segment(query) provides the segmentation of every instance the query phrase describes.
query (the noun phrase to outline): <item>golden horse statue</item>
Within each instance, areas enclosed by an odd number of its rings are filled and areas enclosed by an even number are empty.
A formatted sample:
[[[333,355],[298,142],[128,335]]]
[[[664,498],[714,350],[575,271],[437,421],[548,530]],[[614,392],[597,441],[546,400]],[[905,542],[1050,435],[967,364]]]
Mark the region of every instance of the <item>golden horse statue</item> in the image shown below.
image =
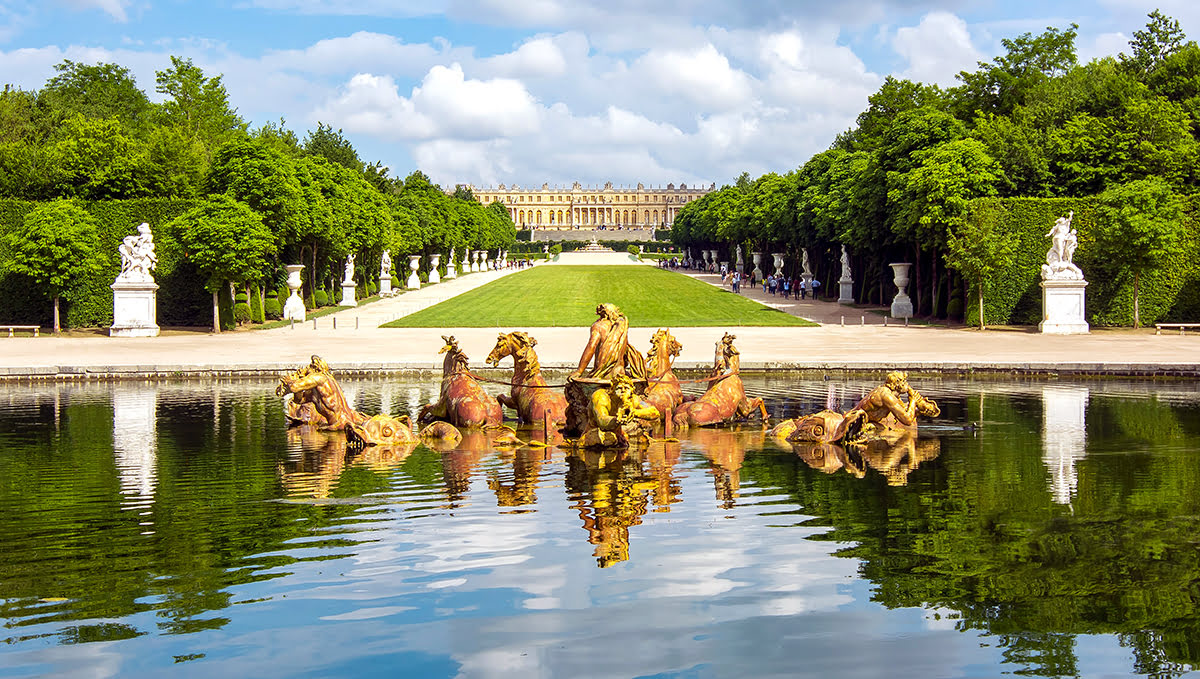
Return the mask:
[[[683,402],[683,395],[678,378],[673,374],[673,360],[681,353],[682,345],[670,333],[668,329],[658,329],[651,338],[651,346],[647,361],[647,374],[648,384],[644,396],[645,400],[657,409],[664,418],[668,412],[674,412]]]
[[[550,389],[540,372],[540,366],[534,347],[537,341],[524,332],[500,333],[496,345],[485,360],[494,367],[505,357],[512,356],[514,360],[514,373],[510,395],[498,395],[498,402],[504,406],[516,410],[521,423],[542,423],[548,414],[553,424],[561,424],[566,418],[567,400],[562,394]]]
[[[310,364],[281,377],[275,393],[279,396],[293,396],[286,406],[289,425],[308,424],[315,426],[320,430],[345,432],[348,442],[355,445],[398,445],[416,441],[408,416],[394,417],[384,414],[368,416],[351,408],[327,363],[317,355],[312,355]]]
[[[918,416],[935,417],[940,416],[940,409],[935,401],[925,398],[908,384],[906,372],[894,371],[887,374],[884,384],[876,387],[845,414],[828,410],[784,421],[770,432],[774,436],[785,438],[790,442],[861,444],[881,437],[888,438],[888,432],[916,432]],[[907,397],[907,402],[900,397]]]
[[[440,396],[436,403],[427,404],[422,407],[418,416],[418,422],[446,421],[457,427],[477,427],[500,424],[503,419],[503,411],[497,399],[486,393],[467,369],[468,360],[453,336],[443,336],[445,344],[439,352],[445,354]]]
[[[717,342],[716,355],[708,389],[697,399],[683,404],[675,414],[673,421],[674,427],[681,430],[693,426],[707,426],[730,422],[736,419],[746,419],[757,410],[760,414],[764,423],[768,422],[768,413],[761,398],[750,398],[746,396],[743,383],[739,375],[740,365],[739,353],[733,345],[734,335],[727,333]]]

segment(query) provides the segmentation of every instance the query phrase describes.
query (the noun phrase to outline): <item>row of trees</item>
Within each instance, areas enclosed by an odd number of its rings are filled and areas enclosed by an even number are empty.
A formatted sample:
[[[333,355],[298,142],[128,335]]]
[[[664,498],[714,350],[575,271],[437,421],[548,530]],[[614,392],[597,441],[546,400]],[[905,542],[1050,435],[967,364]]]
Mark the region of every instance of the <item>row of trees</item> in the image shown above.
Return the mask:
[[[969,221],[968,204],[979,197],[1102,197],[1105,218],[1100,245],[1135,277],[1162,261],[1180,241],[1176,195],[1194,193],[1200,180],[1196,167],[1200,145],[1200,47],[1185,38],[1177,21],[1154,11],[1145,29],[1134,32],[1129,54],[1077,64],[1075,48],[1076,25],[1003,41],[1006,53],[957,76],[961,84],[950,89],[888,77],[853,127],[792,173],[747,176],[686,206],[676,219],[672,239],[681,246],[747,245],[754,250],[810,251],[815,261],[834,262],[843,243],[853,255],[859,301],[884,302],[891,283],[887,262],[913,261],[916,313],[941,316],[958,311],[951,298],[961,298],[964,275],[982,299],[990,277],[1007,256],[1006,235],[994,225]]]
[[[353,252],[361,263],[378,262],[385,248],[395,256],[506,247],[515,240],[515,228],[503,206],[482,207],[466,189],[448,196],[417,170],[401,181],[380,163],[366,164],[341,132],[321,123],[302,140],[281,121],[252,130],[230,105],[220,76],[208,77],[188,59],[171,58],[171,67],[156,74],[156,91],[166,98],[153,104],[125,68],[112,64],[87,65],[64,60],[42,90],[31,92],[6,87],[0,95],[0,197],[46,202],[47,207],[29,213],[22,228],[6,235],[8,251],[44,254],[7,264],[7,272],[30,278],[55,298],[71,293],[70,280],[84,273],[89,257],[116,257],[116,253],[89,253],[89,231],[81,210],[51,201],[96,201],[139,198],[192,199],[197,206],[169,225],[151,224],[181,246],[185,260],[197,269],[214,296],[222,286],[275,286],[282,282],[281,262],[305,263],[307,293],[341,276],[342,261]],[[357,272],[363,283],[377,275],[378,269],[362,265]],[[75,245],[66,249],[56,245],[65,234]]]

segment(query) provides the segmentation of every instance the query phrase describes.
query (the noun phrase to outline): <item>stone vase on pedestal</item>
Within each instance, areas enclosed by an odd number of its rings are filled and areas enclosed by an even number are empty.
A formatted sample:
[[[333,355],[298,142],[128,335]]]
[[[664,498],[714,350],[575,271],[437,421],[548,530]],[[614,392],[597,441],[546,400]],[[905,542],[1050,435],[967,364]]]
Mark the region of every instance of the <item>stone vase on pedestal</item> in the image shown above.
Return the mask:
[[[1043,319],[1039,324],[1039,331],[1045,334],[1089,334],[1089,325],[1084,318],[1085,302],[1085,289],[1088,283],[1083,280],[1046,279],[1040,282],[1043,292]]]
[[[471,272],[470,260],[471,258],[471,250],[464,250],[463,259],[461,265],[461,273],[466,274]]]
[[[751,252],[753,265],[752,274],[755,279],[759,280],[763,278],[763,274],[760,267],[762,256],[762,252]]]
[[[906,287],[909,281],[908,273],[912,263],[892,263],[888,265],[894,270],[894,283],[897,287],[898,291],[892,302],[890,313],[893,318],[911,318],[913,314],[913,305],[910,297],[906,292]]]
[[[448,259],[447,272],[445,277],[447,280],[457,278],[457,263],[455,257],[455,249],[451,248]]]
[[[409,265],[411,273],[406,282],[406,289],[419,289],[421,284],[418,272],[420,261],[420,255],[412,255],[408,257],[410,261]]]
[[[159,335],[160,329],[157,324],[156,299],[156,292],[159,287],[154,281],[144,282],[124,281],[118,280],[112,285],[114,304],[114,321],[109,331],[110,336],[125,337],[153,337]]]
[[[774,270],[773,274],[780,277],[783,273],[783,269],[785,261],[785,253],[771,253],[773,260]]]
[[[304,265],[284,265],[287,272],[287,284],[290,294],[284,305],[283,314],[283,320],[293,320],[302,322],[306,320],[306,309],[304,303],[299,294],[302,285],[301,276]]]
[[[428,282],[432,284],[440,283],[441,279],[439,271],[441,253],[430,254],[430,272],[428,278]]]

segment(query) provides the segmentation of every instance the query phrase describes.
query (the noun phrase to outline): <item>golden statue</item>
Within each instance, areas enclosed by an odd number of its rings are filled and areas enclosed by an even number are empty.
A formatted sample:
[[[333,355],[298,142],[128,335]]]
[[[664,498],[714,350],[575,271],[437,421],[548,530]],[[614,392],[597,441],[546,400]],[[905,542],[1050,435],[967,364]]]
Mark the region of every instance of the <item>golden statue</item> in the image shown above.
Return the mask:
[[[768,414],[761,398],[747,398],[740,375],[740,354],[733,345],[734,335],[727,333],[717,342],[713,369],[710,374],[709,387],[703,395],[695,400],[683,404],[674,415],[673,423],[676,428],[682,430],[692,426],[703,426],[720,424],[747,418],[755,411],[759,412],[764,423],[768,422]]]
[[[511,390],[508,396],[502,394],[497,397],[501,405],[518,411],[519,421],[524,424],[541,424],[548,414],[552,424],[562,423],[566,418],[567,402],[563,395],[550,389],[540,371],[540,364],[534,348],[538,342],[525,332],[499,333],[497,343],[484,361],[495,366],[505,357],[512,356],[514,360],[514,371]]]
[[[591,395],[587,426],[582,437],[569,443],[588,448],[609,447],[627,448],[631,439],[649,436],[650,429],[660,418],[659,410],[639,398],[634,392],[632,380],[626,375],[614,375],[608,387],[596,389]]]
[[[889,430],[916,432],[917,416],[934,417],[940,416],[940,410],[935,401],[925,398],[907,383],[907,372],[893,371],[886,376],[884,384],[875,388],[849,411],[843,414],[829,410],[785,421],[771,431],[772,435],[785,438],[791,442],[803,441],[825,443],[860,444],[882,436]]]
[[[584,377],[595,379],[610,379],[615,375],[626,375],[635,380],[645,379],[646,374],[645,361],[641,354],[628,343],[628,320],[616,305],[609,303],[601,303],[596,308],[596,312],[599,317],[591,326],[589,340],[583,352],[577,369],[570,375],[569,379]],[[593,363],[591,371],[584,375],[589,363]]]
[[[398,445],[417,441],[407,416],[397,418],[387,415],[368,416],[351,409],[342,390],[327,363],[317,355],[312,355],[310,364],[281,377],[275,393],[279,396],[292,396],[285,406],[290,425],[309,424],[326,431],[343,431],[350,443],[358,445]]]
[[[673,360],[681,353],[682,345],[665,329],[658,329],[651,338],[651,348],[646,362],[648,384],[645,394],[646,401],[657,408],[664,418],[668,412],[672,413],[683,403],[683,395],[680,382],[673,372]]]
[[[503,411],[497,399],[486,393],[468,370],[468,359],[453,336],[442,336],[445,343],[439,353],[445,353],[440,396],[436,403],[427,404],[422,407],[418,416],[418,422],[445,421],[455,426],[476,427],[501,424],[503,417]]]

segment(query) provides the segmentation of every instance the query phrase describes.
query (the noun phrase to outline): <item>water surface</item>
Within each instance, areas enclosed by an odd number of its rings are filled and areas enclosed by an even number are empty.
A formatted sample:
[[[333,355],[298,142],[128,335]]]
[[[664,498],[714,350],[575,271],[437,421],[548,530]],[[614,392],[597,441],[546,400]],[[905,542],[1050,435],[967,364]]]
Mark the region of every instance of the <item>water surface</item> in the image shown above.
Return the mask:
[[[914,386],[940,403],[943,415],[902,446],[854,451],[794,448],[768,439],[759,428],[693,431],[679,441],[627,454],[574,454],[555,448],[496,449],[478,435],[447,452],[428,448],[347,450],[336,436],[287,429],[271,381],[167,382],[6,386],[0,396],[0,676],[342,676],[709,677],[820,676],[1173,675],[1200,665],[1200,465],[1196,464],[1200,403],[1191,384],[1164,382],[979,382],[914,378]],[[872,382],[751,378],[747,391],[764,396],[774,417],[852,404]],[[412,412],[435,396],[437,381],[345,381],[347,395],[365,412]]]

